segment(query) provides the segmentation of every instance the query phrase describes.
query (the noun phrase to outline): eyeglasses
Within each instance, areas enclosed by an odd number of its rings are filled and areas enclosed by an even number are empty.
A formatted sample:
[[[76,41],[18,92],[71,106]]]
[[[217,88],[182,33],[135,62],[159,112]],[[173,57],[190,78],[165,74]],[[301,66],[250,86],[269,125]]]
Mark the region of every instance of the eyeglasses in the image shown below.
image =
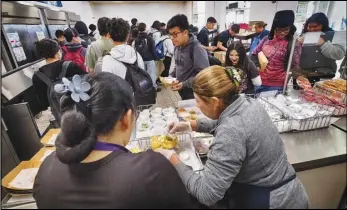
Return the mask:
[[[287,33],[290,31],[290,27],[285,27],[287,28],[275,28],[275,32],[278,33],[284,33],[282,32]]]
[[[182,31],[175,33],[170,34],[172,33],[169,34],[170,38],[176,38],[179,36],[177,35],[184,32]]]

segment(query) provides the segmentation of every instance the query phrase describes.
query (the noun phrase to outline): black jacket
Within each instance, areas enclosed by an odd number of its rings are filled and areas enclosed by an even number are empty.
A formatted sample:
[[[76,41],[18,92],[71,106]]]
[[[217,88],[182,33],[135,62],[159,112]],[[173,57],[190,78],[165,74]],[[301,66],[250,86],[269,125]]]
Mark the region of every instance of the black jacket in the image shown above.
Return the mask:
[[[49,106],[49,104],[47,96],[47,86],[35,73],[32,78],[32,81],[36,96],[40,105],[40,111],[42,111],[46,110]],[[43,66],[37,71],[39,71],[43,73],[49,78],[53,81],[57,81],[62,70],[62,66],[64,61],[60,60]],[[66,73],[66,77],[72,77],[77,74],[82,75],[86,74],[86,72],[80,68],[75,64],[71,62],[68,68]]]

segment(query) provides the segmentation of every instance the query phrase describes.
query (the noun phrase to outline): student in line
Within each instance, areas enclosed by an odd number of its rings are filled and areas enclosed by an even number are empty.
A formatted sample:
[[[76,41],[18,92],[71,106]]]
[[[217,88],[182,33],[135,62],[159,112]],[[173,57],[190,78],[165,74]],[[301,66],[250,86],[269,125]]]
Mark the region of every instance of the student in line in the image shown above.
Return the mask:
[[[161,36],[161,34],[160,30],[161,24],[160,22],[156,20],[157,21],[154,21],[150,29],[148,34],[154,39],[156,45],[159,41]]]
[[[93,42],[97,40],[94,37],[90,36],[89,35],[87,25],[82,21],[77,21],[74,27],[77,31],[78,32],[80,37],[82,41],[82,45],[86,48]]]
[[[106,17],[102,17],[101,19],[100,17],[97,23],[98,26],[98,30],[101,36],[101,38],[94,42],[88,47],[86,57],[86,65],[89,69],[90,72],[93,72],[98,59],[104,56],[111,51],[111,50],[114,46],[112,39],[110,37],[109,33],[109,29],[110,19]]]
[[[144,70],[148,72],[148,73],[151,77],[153,84],[154,87],[157,88],[156,80],[157,78],[156,72],[155,53],[155,43],[152,37],[149,36],[146,32],[146,24],[144,23],[139,23],[138,28],[139,32],[137,38],[133,41],[132,46],[141,56],[144,62],[145,67]],[[157,89],[158,92],[161,89]]]
[[[169,34],[175,46],[174,55],[175,62],[175,66],[170,76],[177,78],[178,81],[174,84],[173,89],[174,91],[178,91],[182,99],[182,100],[193,99],[194,97],[192,88],[192,84],[195,77],[201,70],[209,66],[209,62],[207,54],[205,50],[199,42],[193,35],[188,32],[189,28],[189,24],[188,20],[186,16],[182,14],[178,14],[170,19],[168,22],[167,27],[169,30]]]
[[[213,36],[216,32],[216,30],[214,28],[217,22],[215,18],[213,17],[209,17],[205,26],[202,28],[197,36],[198,41],[202,44],[203,48],[207,50],[208,51],[213,51],[217,49],[217,47],[215,46],[211,46],[211,41],[213,40]]]
[[[86,71],[87,71],[87,69],[85,65],[85,58],[87,49],[82,46],[82,41],[76,29],[72,28],[68,28],[64,30],[64,35],[66,42],[66,44],[61,48],[63,53],[62,58],[63,60],[67,61],[71,61],[73,62]]]
[[[104,56],[102,63],[102,72],[109,72],[115,74],[121,78],[125,79],[127,68],[123,63],[132,64],[138,63],[136,64],[142,69],[146,69],[141,55],[137,52],[135,50],[132,46],[127,45],[127,38],[129,34],[130,28],[129,23],[121,18],[113,18],[110,23],[109,33],[111,38],[113,41],[114,46],[111,50],[109,55]]]
[[[218,48],[218,50],[225,51],[227,51],[227,49],[232,42],[234,41],[235,35],[239,33],[240,29],[240,25],[238,24],[232,24],[230,28],[222,32],[216,37],[217,41],[216,45]]]
[[[46,38],[39,41],[35,44],[36,50],[40,57],[44,58],[47,64],[41,67],[37,70],[42,73],[46,76],[52,81],[54,82],[58,80],[63,68],[64,61],[62,59],[61,49],[59,45],[56,41]],[[32,81],[35,92],[40,106],[40,110],[43,111],[47,109],[50,105],[49,104],[47,93],[47,85],[35,73],[33,76]],[[66,73],[65,77],[71,77],[77,74],[80,75],[87,74],[84,70],[74,63],[70,62],[67,67]]]
[[[55,33],[56,38],[53,40],[57,41],[60,46],[64,46],[66,42],[64,36],[64,31],[60,30],[56,30]]]

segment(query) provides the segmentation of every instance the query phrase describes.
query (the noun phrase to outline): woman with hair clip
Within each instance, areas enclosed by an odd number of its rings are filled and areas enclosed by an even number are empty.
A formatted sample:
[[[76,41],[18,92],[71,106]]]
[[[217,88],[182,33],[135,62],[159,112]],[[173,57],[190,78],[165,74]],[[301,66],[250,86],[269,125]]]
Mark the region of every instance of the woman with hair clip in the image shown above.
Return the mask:
[[[149,209],[158,208],[191,208],[190,197],[174,168],[163,156],[150,150],[136,154],[130,153],[125,147],[128,143],[136,121],[135,115],[134,98],[131,86],[120,77],[108,72],[87,74],[83,79],[77,75],[73,77],[71,82],[64,78],[64,84],[55,85],[55,90],[60,93],[65,93],[61,100],[61,109],[63,113],[61,124],[61,131],[56,140],[56,150],[44,160],[35,179],[33,195],[39,208],[92,208],[102,209],[111,208],[116,209],[128,208],[132,209],[143,208]]]
[[[194,94],[198,107],[207,118],[202,118],[195,121],[177,123],[169,125],[170,133],[195,131],[214,134],[214,140],[210,146],[204,170],[198,175],[181,162],[178,155],[172,150],[159,149],[155,150],[165,156],[175,167],[189,192],[204,205],[212,206],[225,197],[226,208],[275,209],[298,208],[308,208],[308,197],[302,184],[297,177],[292,165],[288,162],[283,143],[276,127],[261,104],[254,99],[239,95],[242,81],[242,74],[233,67],[212,66],[203,70],[196,76],[193,86]]]
[[[244,45],[239,41],[234,41],[234,42],[230,44],[227,50],[225,61],[225,66],[233,66],[240,69],[244,72],[245,79],[242,89],[242,93],[250,94],[254,94],[255,90],[254,88],[261,85],[262,84],[258,69],[255,65],[249,58],[246,53],[246,51]]]
[[[264,69],[260,73],[262,82],[261,86],[256,88],[256,93],[275,90],[279,91],[283,91],[283,87],[285,83],[285,81],[290,52],[293,40],[293,36],[296,31],[296,27],[294,26],[294,22],[295,16],[293,10],[285,10],[281,11],[278,11],[275,15],[270,33],[270,34],[262,39],[262,40],[253,51],[251,57],[258,68],[259,66],[258,54],[262,51],[267,59],[268,63]],[[294,50],[292,62],[292,67],[296,69],[299,68],[299,63],[301,51],[301,45],[297,42]]]

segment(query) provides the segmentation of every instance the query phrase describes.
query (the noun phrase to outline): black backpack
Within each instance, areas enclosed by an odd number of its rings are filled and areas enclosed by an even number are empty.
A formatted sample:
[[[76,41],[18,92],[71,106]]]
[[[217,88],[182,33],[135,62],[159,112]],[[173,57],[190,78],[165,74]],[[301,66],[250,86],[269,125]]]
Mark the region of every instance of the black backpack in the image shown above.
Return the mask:
[[[136,54],[136,60],[134,64],[130,64],[122,62],[125,65],[127,69],[125,79],[131,86],[133,89],[135,100],[136,106],[145,105],[151,105],[156,103],[156,99],[157,93],[155,88],[154,88],[152,80],[149,74],[138,66],[137,59],[137,52]]]
[[[150,52],[148,48],[148,42],[147,38],[141,37],[139,37],[135,39],[135,50],[140,54],[144,61],[145,60],[150,60],[149,56]]]
[[[60,127],[61,118],[62,114],[60,108],[60,100],[63,94],[58,93],[54,90],[54,86],[57,84],[61,84],[62,82],[62,78],[66,76],[66,74],[69,64],[70,66],[71,61],[64,61],[62,66],[62,70],[57,81],[53,81],[43,73],[39,71],[35,72],[35,73],[47,86],[47,96],[49,104],[51,108],[51,111]]]

